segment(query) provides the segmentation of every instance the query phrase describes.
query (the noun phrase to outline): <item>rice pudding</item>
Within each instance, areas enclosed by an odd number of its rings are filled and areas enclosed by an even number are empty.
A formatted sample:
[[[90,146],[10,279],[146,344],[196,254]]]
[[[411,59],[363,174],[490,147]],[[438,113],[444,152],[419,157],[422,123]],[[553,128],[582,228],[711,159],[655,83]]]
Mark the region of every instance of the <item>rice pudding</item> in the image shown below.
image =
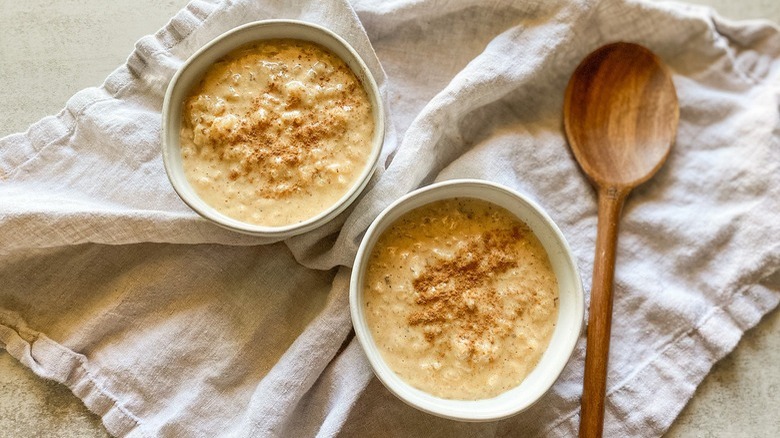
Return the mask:
[[[227,216],[248,223],[273,227],[299,223],[315,216],[335,204],[358,182],[371,156],[374,125],[371,103],[361,83],[344,61],[322,46],[301,40],[278,39],[255,42],[234,50],[211,66],[183,104],[180,143],[184,172],[190,185],[206,203]]]
[[[364,305],[368,327],[384,360],[397,375],[412,386],[436,396],[449,399],[472,400],[491,398],[519,385],[538,363],[551,339],[558,313],[558,285],[546,251],[528,226],[505,209],[489,202],[470,198],[453,198],[434,202],[406,213],[383,232],[372,249],[364,281]]]

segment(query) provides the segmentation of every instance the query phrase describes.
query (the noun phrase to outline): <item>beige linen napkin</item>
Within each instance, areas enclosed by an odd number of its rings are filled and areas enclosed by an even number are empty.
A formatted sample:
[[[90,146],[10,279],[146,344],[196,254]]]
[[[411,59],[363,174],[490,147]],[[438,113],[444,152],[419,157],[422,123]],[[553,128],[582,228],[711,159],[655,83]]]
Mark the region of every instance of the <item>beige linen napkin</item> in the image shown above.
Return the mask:
[[[396,399],[377,382],[351,333],[347,295],[350,266],[362,234],[379,211],[403,193],[434,181],[462,177],[481,178],[509,185],[538,201],[558,223],[576,255],[586,286],[590,284],[596,223],[595,195],[569,154],[562,131],[561,108],[565,83],[580,60],[595,47],[617,40],[640,42],[658,53],[672,68],[682,110],[677,145],[660,174],[633,194],[625,209],[620,238],[607,408],[606,436],[661,436],[714,363],[733,348],[742,334],[780,301],[780,196],[780,30],[767,22],[728,22],[704,8],[676,4],[617,1],[353,1],[195,1],[175,16],[164,29],[141,40],[127,61],[100,86],[77,93],[62,112],[0,142],[0,345],[39,375],[68,385],[116,436],[575,436],[585,343],[581,342],[557,385],[531,410],[502,422],[462,424],[419,413]],[[266,18],[297,18],[325,25],[345,37],[364,58],[379,83],[388,106],[390,128],[379,170],[356,205],[325,227],[287,241],[262,246],[257,239],[228,232],[203,221],[180,201],[167,182],[160,154],[160,109],[164,90],[177,67],[205,42],[240,24]]]

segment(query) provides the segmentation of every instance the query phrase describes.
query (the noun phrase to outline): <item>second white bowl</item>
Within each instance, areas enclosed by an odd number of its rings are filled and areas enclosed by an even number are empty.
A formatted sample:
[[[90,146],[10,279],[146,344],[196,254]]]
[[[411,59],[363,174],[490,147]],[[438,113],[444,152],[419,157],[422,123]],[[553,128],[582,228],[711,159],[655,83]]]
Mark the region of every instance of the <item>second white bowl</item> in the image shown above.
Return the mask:
[[[584,294],[577,266],[565,238],[552,220],[537,204],[520,194],[504,186],[480,180],[451,180],[425,187],[402,197],[384,210],[374,221],[363,238],[354,263],[350,287],[350,309],[355,332],[376,375],[388,389],[405,402],[423,411],[446,418],[465,421],[490,421],[508,417],[527,409],[546,393],[559,376],[571,355],[582,330],[584,314]],[[473,401],[455,400],[439,398],[411,386],[394,373],[383,359],[367,324],[363,301],[364,279],[372,250],[382,233],[405,213],[432,202],[456,197],[461,198],[475,198],[490,202],[506,209],[528,225],[545,248],[558,282],[559,292],[559,306],[556,326],[549,344],[538,364],[520,385],[493,398]]]

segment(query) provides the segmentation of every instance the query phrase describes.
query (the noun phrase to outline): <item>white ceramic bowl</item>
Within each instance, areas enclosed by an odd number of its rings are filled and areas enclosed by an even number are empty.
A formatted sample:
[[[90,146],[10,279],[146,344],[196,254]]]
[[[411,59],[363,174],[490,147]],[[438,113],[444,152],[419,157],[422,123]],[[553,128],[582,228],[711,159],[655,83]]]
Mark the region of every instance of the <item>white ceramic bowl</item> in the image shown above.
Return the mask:
[[[377,376],[388,389],[405,402],[423,411],[446,418],[465,421],[488,421],[502,419],[516,414],[528,408],[543,396],[557,379],[571,356],[582,329],[584,318],[584,301],[581,281],[575,261],[562,233],[552,220],[537,204],[509,188],[489,182],[476,180],[453,180],[431,185],[413,192],[401,198],[385,209],[374,221],[363,238],[354,263],[350,288],[350,309],[355,332]],[[473,401],[452,400],[436,397],[411,386],[396,375],[384,361],[374,341],[366,320],[363,303],[364,279],[369,258],[375,244],[385,229],[407,212],[431,202],[455,197],[477,198],[502,206],[527,224],[539,239],[546,250],[559,285],[559,310],[557,324],[548,347],[535,368],[519,386],[493,398]]]
[[[272,238],[283,238],[309,231],[322,225],[335,217],[350,205],[365,187],[375,168],[384,140],[385,120],[383,104],[377,85],[368,68],[354,49],[343,39],[326,28],[306,22],[290,20],[266,20],[243,25],[221,35],[204,46],[185,62],[171,80],[164,99],[162,115],[162,140],[164,165],[172,186],[184,202],[203,217],[225,228],[244,233]],[[183,171],[179,140],[183,101],[213,63],[237,47],[251,42],[278,38],[289,38],[313,42],[325,47],[344,60],[356,75],[365,89],[372,105],[375,128],[372,143],[372,151],[359,179],[350,190],[341,197],[339,201],[323,212],[302,222],[278,227],[273,227],[250,224],[226,216],[203,201],[188,183]]]

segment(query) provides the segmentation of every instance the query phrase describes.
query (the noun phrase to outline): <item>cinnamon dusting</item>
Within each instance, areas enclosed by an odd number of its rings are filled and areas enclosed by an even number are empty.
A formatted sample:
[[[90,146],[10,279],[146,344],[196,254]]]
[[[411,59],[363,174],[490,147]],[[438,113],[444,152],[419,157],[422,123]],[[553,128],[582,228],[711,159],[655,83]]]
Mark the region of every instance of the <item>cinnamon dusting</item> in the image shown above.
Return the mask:
[[[323,47],[306,41],[283,39],[253,43],[235,50],[212,66],[184,104],[182,131],[182,155],[185,159],[185,171],[201,197],[219,209],[225,203],[233,212],[247,211],[251,218],[239,218],[250,222],[275,225],[300,221],[320,211],[292,207],[292,201],[315,199],[321,210],[340,198],[358,178],[371,150],[373,130],[372,110],[367,94],[345,62]],[[307,215],[290,219],[259,219],[257,207],[263,205],[279,217],[279,202],[284,204],[288,214]],[[189,171],[206,173],[204,175],[190,175]],[[225,190],[225,194],[204,191]]]
[[[500,314],[501,299],[492,283],[492,279],[510,269],[518,266],[517,252],[513,250],[513,244],[519,240],[526,231],[517,225],[509,229],[490,230],[470,239],[466,247],[456,252],[453,260],[440,260],[428,267],[412,283],[417,294],[415,302],[420,308],[409,316],[408,321],[411,326],[424,326],[426,340],[432,344],[445,328],[457,332],[467,345],[469,359],[474,357],[477,343],[484,340],[492,343],[495,336],[506,335],[507,329],[496,324],[496,315]]]
[[[364,294],[367,321],[378,348],[392,370],[413,386],[440,397],[462,399],[477,399],[493,397],[519,384],[538,362],[552,335],[557,315],[557,283],[544,248],[527,226],[501,207],[468,197],[437,201],[406,213],[383,232],[372,250],[365,279]]]

